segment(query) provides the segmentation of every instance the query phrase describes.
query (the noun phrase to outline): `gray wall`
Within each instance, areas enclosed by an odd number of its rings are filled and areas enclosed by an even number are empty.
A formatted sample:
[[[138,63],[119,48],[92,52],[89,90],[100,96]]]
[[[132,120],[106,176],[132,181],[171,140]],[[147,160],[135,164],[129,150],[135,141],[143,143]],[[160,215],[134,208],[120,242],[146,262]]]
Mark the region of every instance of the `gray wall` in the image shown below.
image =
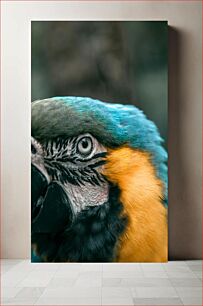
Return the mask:
[[[169,226],[169,254],[172,259],[193,258],[201,258],[202,254],[202,247],[201,243],[202,237],[202,211],[201,192],[202,188],[201,181],[202,172],[201,149],[201,83],[202,78],[201,73],[201,50],[200,23],[192,24],[196,30],[193,34],[188,29],[181,30],[172,26],[169,31],[169,140],[168,144],[169,148]]]
[[[169,35],[169,58],[169,196],[169,254],[171,259],[200,258],[202,253],[201,244],[201,151],[201,60],[201,2],[196,1],[178,2],[173,1],[111,2],[94,2],[89,3],[65,2],[12,2],[4,1],[2,5],[2,132],[2,167],[1,244],[2,258],[30,258],[30,100],[30,20],[74,20],[89,20],[93,19],[108,20],[168,20],[170,28]]]

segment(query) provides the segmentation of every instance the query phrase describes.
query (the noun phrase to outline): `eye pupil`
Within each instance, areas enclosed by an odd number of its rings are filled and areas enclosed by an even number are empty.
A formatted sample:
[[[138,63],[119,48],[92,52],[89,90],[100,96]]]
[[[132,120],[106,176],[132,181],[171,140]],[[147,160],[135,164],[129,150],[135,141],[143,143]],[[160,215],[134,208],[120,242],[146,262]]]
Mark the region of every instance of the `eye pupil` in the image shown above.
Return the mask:
[[[85,140],[82,140],[82,145],[84,149],[85,147],[85,150],[88,146],[88,142],[85,138]]]

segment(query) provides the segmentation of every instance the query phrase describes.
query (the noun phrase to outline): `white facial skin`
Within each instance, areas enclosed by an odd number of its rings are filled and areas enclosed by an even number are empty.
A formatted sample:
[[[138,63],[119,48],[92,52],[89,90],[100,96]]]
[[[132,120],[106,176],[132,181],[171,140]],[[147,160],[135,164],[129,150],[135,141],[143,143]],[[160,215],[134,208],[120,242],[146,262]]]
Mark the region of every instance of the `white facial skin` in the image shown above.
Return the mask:
[[[104,204],[108,200],[109,188],[109,184],[102,175],[102,168],[104,163],[104,159],[107,151],[105,147],[98,142],[91,134],[84,134],[77,137],[72,137],[64,139],[60,138],[53,140],[49,140],[48,142],[41,144],[32,137],[32,153],[31,160],[32,164],[38,168],[47,179],[48,183],[55,181],[62,186],[64,190],[67,194],[71,203],[73,212],[76,214],[90,206],[95,206]]]

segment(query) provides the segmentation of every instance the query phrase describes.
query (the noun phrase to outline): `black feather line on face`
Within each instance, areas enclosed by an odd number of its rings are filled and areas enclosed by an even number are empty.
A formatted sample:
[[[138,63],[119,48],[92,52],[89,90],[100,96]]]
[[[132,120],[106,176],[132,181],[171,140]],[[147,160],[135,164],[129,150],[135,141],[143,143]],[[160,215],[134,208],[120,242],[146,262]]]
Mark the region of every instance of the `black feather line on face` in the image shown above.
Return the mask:
[[[84,182],[88,182],[95,186],[97,185],[99,186],[106,181],[102,174],[96,171],[95,168],[105,164],[105,160],[102,160],[93,164],[89,165],[85,167],[77,168],[73,169],[75,168],[70,169],[65,167],[66,166],[57,161],[50,161],[45,159],[45,165],[48,173],[53,180],[58,180],[62,182],[68,182],[74,185],[78,185],[79,186],[84,185]]]
[[[111,185],[109,197],[109,201],[100,206],[89,207],[87,210],[80,212],[77,218],[74,222],[71,227],[56,235],[42,234],[32,234],[32,243],[37,245],[37,250],[38,254],[41,258],[45,257],[46,261],[53,262],[110,262],[116,259],[116,246],[119,241],[119,237],[125,230],[127,223],[127,216],[123,216],[123,207],[119,199],[119,191],[117,187]]]
[[[78,158],[76,158],[76,161],[82,162],[86,162],[85,163],[93,160],[98,158],[102,158],[106,157],[107,153],[108,152],[100,152],[102,153],[98,153],[96,154],[92,157],[88,159],[89,158],[84,159]]]
[[[99,171],[96,169],[105,164],[105,159],[107,152],[101,152],[97,153],[90,157],[86,157],[82,158],[82,155],[76,154],[76,149],[78,141],[78,137],[71,137],[67,139],[60,138],[52,139],[44,143],[43,147],[44,151],[44,159],[45,167],[49,176],[50,176],[52,180],[56,180],[62,183],[69,183],[74,185],[81,186],[85,185],[85,182],[93,185],[94,186],[101,186],[106,181]]]

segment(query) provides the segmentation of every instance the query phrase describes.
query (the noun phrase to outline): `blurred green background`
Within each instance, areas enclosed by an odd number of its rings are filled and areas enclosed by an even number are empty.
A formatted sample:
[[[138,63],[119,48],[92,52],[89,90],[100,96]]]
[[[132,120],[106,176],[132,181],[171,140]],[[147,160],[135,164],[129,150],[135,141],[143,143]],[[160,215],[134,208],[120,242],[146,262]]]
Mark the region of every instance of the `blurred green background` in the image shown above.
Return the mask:
[[[32,79],[31,90],[32,100],[64,95],[87,96],[105,101],[127,104],[133,104],[142,109],[149,118],[155,122],[159,129],[166,146],[167,142],[167,131],[168,75],[168,48],[167,25],[167,21],[127,21],[123,22],[97,21],[32,21],[31,32],[31,51]]]

